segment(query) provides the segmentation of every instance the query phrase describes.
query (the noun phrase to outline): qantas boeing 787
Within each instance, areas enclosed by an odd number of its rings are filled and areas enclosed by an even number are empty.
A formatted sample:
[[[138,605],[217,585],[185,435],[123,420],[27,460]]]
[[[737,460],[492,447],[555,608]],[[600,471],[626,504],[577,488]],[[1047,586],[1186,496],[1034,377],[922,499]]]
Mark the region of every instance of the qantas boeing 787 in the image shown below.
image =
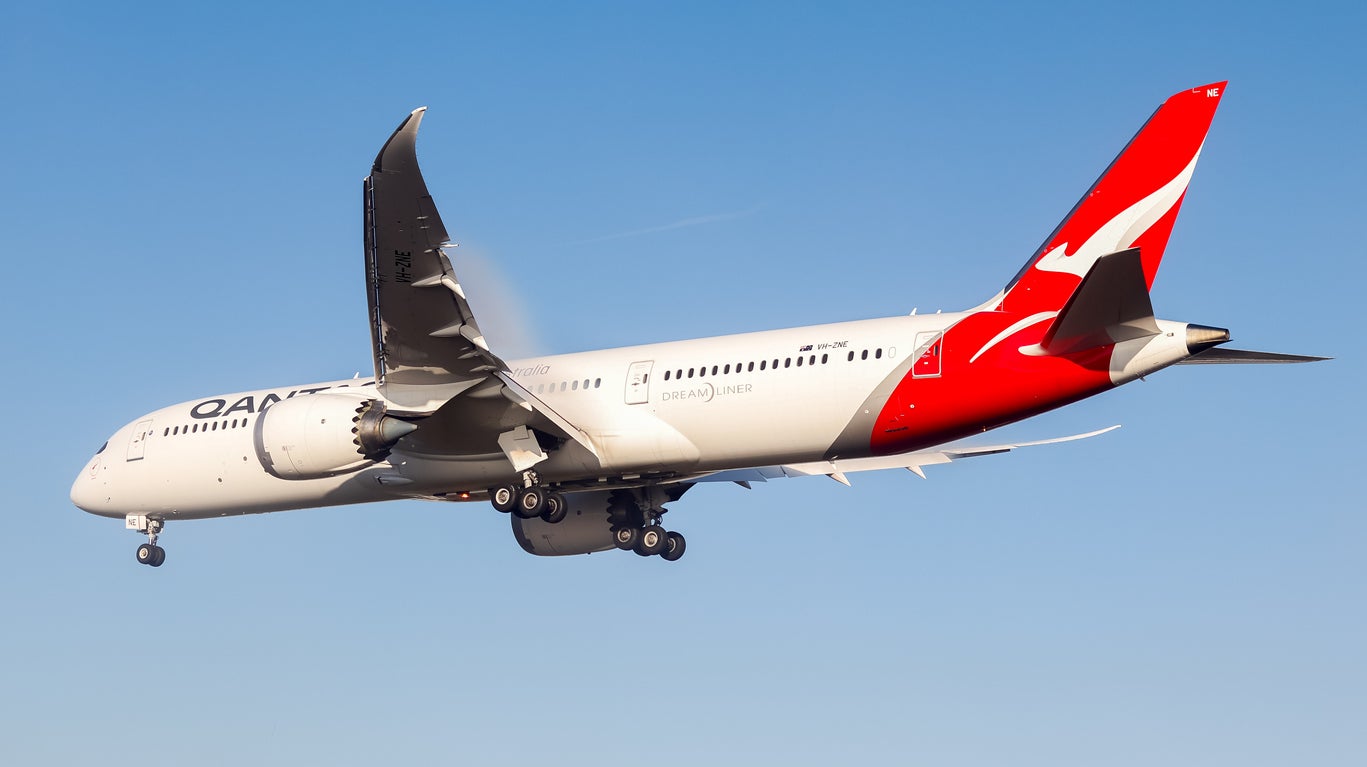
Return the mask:
[[[1178,363],[1303,362],[1317,358],[1226,349],[1225,329],[1155,318],[1149,292],[1223,90],[1223,82],[1179,92],[1163,104],[1002,291],[968,311],[857,321],[508,361],[486,342],[449,255],[452,245],[417,165],[414,141],[425,109],[412,111],[384,145],[364,183],[364,244],[375,378],[316,383],[218,395],[166,407],[139,417],[116,432],[75,479],[70,498],[84,511],[115,518],[148,537],[136,559],[155,568],[166,558],[157,536],[172,521],[407,498],[486,502],[511,515],[514,537],[527,552],[539,555],[583,554],[617,548],[676,561],[684,552],[685,538],[660,526],[665,509],[699,481],[749,483],[783,477],[824,474],[844,483],[850,472],[901,467],[922,474],[923,466],[1045,442],[963,446],[964,438],[1086,398]]]

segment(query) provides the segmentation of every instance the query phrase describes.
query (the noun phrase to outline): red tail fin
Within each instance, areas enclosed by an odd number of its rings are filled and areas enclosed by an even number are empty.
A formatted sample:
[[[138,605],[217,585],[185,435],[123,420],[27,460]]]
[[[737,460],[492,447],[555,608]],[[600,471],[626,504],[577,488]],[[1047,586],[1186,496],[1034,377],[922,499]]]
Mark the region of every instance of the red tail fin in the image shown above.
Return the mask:
[[[1136,247],[1140,248],[1146,286],[1151,287],[1211,121],[1225,89],[1225,81],[1183,91],[1170,97],[1152,116],[1036,252],[1004,292],[998,307],[1006,311],[1029,313],[1061,309],[1095,261],[1103,255]]]

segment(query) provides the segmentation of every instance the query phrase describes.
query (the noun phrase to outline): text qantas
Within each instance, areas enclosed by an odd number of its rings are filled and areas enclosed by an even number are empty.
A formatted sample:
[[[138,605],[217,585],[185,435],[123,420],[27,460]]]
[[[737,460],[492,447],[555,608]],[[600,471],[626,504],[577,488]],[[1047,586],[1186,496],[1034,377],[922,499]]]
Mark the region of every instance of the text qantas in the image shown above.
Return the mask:
[[[199,402],[191,408],[190,414],[193,419],[213,419],[240,413],[246,414],[263,413],[271,404],[300,395],[312,394],[334,388],[348,388],[354,386],[373,386],[375,381],[367,381],[353,384],[343,384],[336,386],[325,386],[291,390],[282,395],[275,392],[268,392],[257,399],[257,395],[251,394],[240,397],[230,405],[226,399],[215,398]]]

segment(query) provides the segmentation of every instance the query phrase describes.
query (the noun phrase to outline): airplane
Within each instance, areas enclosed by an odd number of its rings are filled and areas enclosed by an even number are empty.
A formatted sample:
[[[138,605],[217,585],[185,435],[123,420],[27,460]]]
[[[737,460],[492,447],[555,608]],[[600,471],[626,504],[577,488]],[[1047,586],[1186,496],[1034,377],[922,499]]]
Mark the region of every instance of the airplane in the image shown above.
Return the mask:
[[[1177,92],[1163,103],[1003,289],[968,311],[899,316],[522,359],[505,359],[486,341],[453,264],[450,238],[418,167],[415,145],[425,106],[407,116],[382,147],[364,184],[364,250],[374,376],[215,395],[154,410],[119,429],[83,468],[70,490],[74,505],[92,514],[119,519],[148,539],[137,549],[137,562],[158,568],[166,558],[158,539],[166,522],[401,499],[489,503],[510,516],[514,538],[527,553],[546,556],[584,554],[619,549],[675,561],[686,551],[684,536],[661,525],[666,508],[699,482],[733,482],[744,486],[784,477],[826,475],[847,485],[853,472],[906,467],[924,478],[924,466],[1093,436],[1110,429],[1051,440],[993,445],[968,445],[963,440],[1117,387],[1175,364],[1288,363],[1328,358],[1227,349],[1227,329],[1156,318],[1150,298],[1151,287],[1226,82]]]

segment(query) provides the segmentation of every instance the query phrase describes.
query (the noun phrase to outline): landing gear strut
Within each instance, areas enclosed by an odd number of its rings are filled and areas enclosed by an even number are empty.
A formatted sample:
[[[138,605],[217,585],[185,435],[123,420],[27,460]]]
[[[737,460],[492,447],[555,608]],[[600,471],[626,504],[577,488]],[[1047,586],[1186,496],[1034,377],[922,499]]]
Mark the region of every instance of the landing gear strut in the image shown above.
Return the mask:
[[[148,542],[138,547],[136,557],[139,563],[153,567],[159,567],[164,563],[166,554],[164,549],[157,545],[158,536],[163,528],[164,521],[156,519],[150,519],[141,515],[131,515],[126,518],[126,528],[133,529],[148,536]]]

